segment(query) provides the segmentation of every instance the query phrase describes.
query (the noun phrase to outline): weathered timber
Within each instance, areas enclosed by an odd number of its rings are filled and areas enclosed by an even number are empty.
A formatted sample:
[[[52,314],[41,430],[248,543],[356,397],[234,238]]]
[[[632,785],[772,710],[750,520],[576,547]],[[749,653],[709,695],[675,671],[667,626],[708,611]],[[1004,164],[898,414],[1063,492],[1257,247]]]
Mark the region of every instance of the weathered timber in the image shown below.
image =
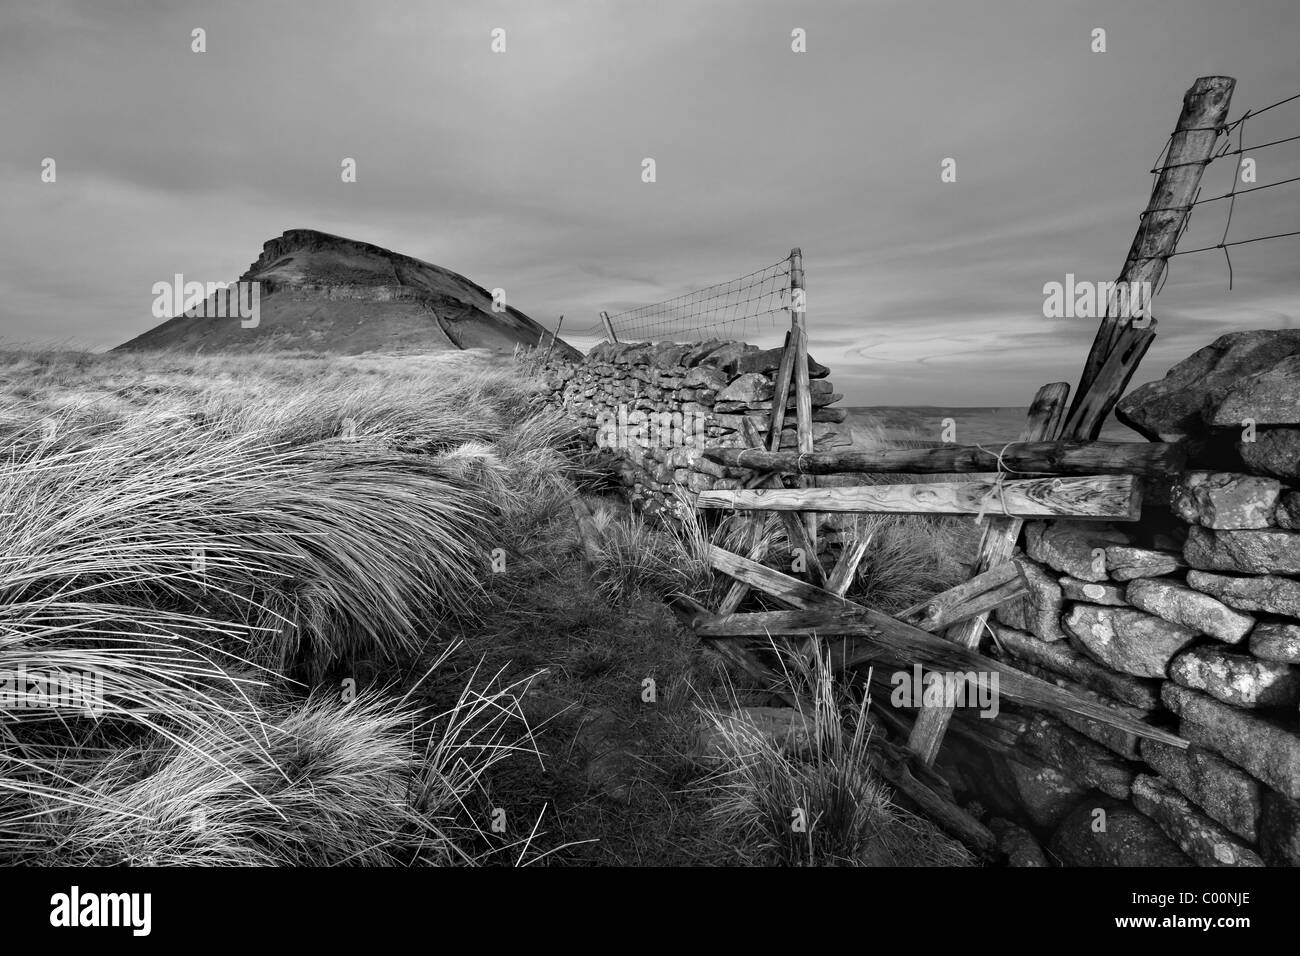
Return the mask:
[[[827,591],[842,598],[853,582],[860,564],[864,558],[870,545],[871,534],[864,538],[856,538],[844,548],[825,586]]]
[[[606,333],[610,342],[619,343],[610,319],[606,311],[601,311],[600,316]]]
[[[980,480],[934,483],[798,489],[717,490],[700,492],[695,501],[698,508],[775,511],[861,512],[903,514],[994,515],[1017,518],[1068,517],[1077,520],[1137,521],[1141,514],[1141,486],[1132,475],[1105,475],[1101,476],[1072,476],[1004,481]]]
[[[801,453],[811,453],[815,447],[812,429],[812,405],[808,366],[806,309],[803,301],[804,291],[804,276],[801,250],[797,247],[791,250],[790,257],[791,266],[790,277],[792,324],[801,331],[795,343],[794,369],[796,408],[797,449]],[[814,511],[803,515],[810,539],[816,542],[818,517]],[[816,480],[807,476],[801,476],[799,483],[802,488],[815,488]]]
[[[715,638],[729,636],[776,636],[857,634],[864,619],[862,606],[840,598],[838,593],[828,590],[818,604],[800,610],[741,613],[715,616],[695,628],[701,637]],[[1022,596],[1028,589],[1016,564],[1008,561],[1002,566],[954,587],[895,616],[899,620],[933,633],[960,621],[985,612],[1003,602]],[[805,593],[799,598],[807,603],[809,595]]]
[[[809,575],[813,582],[819,585],[825,585],[827,580],[825,569],[818,558],[815,542],[809,538],[805,524],[799,520],[798,516],[790,512],[779,512],[778,516],[782,523],[790,546],[803,552]],[[742,433],[746,441],[756,447],[761,446],[761,439],[756,426],[749,417],[745,416],[742,423]],[[780,475],[774,472],[768,472],[766,481],[754,487],[778,489],[784,487]]]
[[[769,449],[775,451],[779,449],[793,371],[793,363],[795,356],[795,341],[802,331],[796,326],[787,333],[785,341],[784,352],[774,380],[774,393],[768,431]]]
[[[1026,424],[1019,437],[1022,442],[1033,442],[1055,438],[1060,426],[1069,392],[1067,383],[1052,383],[1039,388],[1029,409]],[[995,516],[987,519],[979,550],[977,569],[982,573],[1009,559],[1024,523],[1018,518]],[[951,707],[922,707],[918,714],[907,745],[927,764],[933,763],[953,711]],[[984,629],[987,615],[982,614],[958,624],[948,631],[947,636],[955,646],[965,649],[977,648]]]
[[[796,608],[811,608],[844,600],[823,589],[761,564],[755,560],[748,559],[711,544],[707,550],[707,559],[712,567],[735,578],[740,582],[759,589]],[[725,611],[720,608],[718,614],[723,615],[732,613],[735,608]]]
[[[831,607],[837,602],[859,614],[853,634],[836,637],[831,643],[831,660],[837,669],[853,668],[865,662],[883,659],[902,667],[918,663],[931,668],[959,673],[999,674],[999,692],[1015,702],[1056,712],[1075,713],[1138,735],[1186,748],[1187,744],[1181,738],[1133,719],[1113,709],[1081,697],[951,641],[871,609],[837,597],[780,572],[714,547],[709,553],[711,565],[802,610]],[[697,621],[695,631],[703,637],[718,621]]]
[[[1189,450],[1182,444],[1136,442],[1044,441],[1013,443],[1004,447],[994,443],[989,446],[948,444],[930,448],[861,450],[802,453],[784,451],[772,452],[757,448],[732,448],[706,449],[703,456],[725,466],[791,474],[884,473],[926,474],[939,473],[997,472],[1000,455],[1003,466],[1010,472],[1052,475],[1102,475],[1107,474],[1166,475],[1184,470]]]
[[[762,557],[767,547],[766,526],[768,518],[767,514],[755,514],[748,517],[750,523],[744,538],[745,550],[749,557],[756,561]],[[718,614],[731,614],[740,606],[749,590],[749,585],[742,580],[734,580],[718,605]]]
[[[1123,393],[1142,359],[1155,338],[1156,319],[1150,319],[1144,328],[1127,327],[1093,379],[1086,395],[1077,398],[1060,434],[1065,438],[1086,439],[1096,436],[1116,403]]]
[[[1005,561],[998,565],[925,601],[912,606],[895,615],[899,619],[933,633],[966,619],[991,610],[1004,602],[1027,592],[1027,585],[1018,564],[1011,561]]]
[[[1131,378],[1154,333],[1133,323],[1138,310],[1132,301],[1133,283],[1144,284],[1154,294],[1189,215],[1206,165],[1210,161],[1219,134],[1227,118],[1235,80],[1226,76],[1199,77],[1184,96],[1183,106],[1138,230],[1122,267],[1115,294],[1107,304],[1107,316],[1101,322],[1082,372],[1063,438],[1094,438]],[[1101,372],[1117,353],[1128,357],[1112,368],[1104,382]]]

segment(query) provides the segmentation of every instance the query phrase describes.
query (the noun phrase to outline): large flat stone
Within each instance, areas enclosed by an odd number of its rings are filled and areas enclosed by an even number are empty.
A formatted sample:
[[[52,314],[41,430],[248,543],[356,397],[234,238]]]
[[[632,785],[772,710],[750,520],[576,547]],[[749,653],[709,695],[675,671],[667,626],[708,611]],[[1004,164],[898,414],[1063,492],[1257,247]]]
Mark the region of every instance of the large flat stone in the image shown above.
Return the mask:
[[[1140,578],[1158,577],[1170,574],[1186,566],[1180,556],[1174,553],[1163,550],[1122,545],[1105,547],[1105,561],[1109,576],[1116,581],[1125,582]]]
[[[1180,717],[1180,735],[1191,742],[1211,749],[1246,770],[1261,781],[1293,799],[1300,798],[1300,735],[1268,718],[1225,704],[1203,693],[1183,687],[1171,681],[1162,687],[1162,701]]]
[[[1234,610],[1213,597],[1176,581],[1152,578],[1142,578],[1130,582],[1126,591],[1126,598],[1131,605],[1173,623],[1187,627],[1226,643],[1235,644],[1243,640],[1256,622],[1249,614]]]
[[[1030,522],[1025,525],[1025,550],[1030,558],[1077,579],[1092,582],[1108,580],[1105,551],[1108,546],[1131,543],[1124,532],[1110,526],[1077,522],[1052,522]]]
[[[1255,330],[1227,333],[1174,366],[1162,380],[1136,387],[1117,404],[1116,413],[1120,421],[1152,440],[1173,441],[1203,434],[1223,399],[1242,379],[1270,368],[1289,355],[1300,354],[1300,330]]]
[[[1261,660],[1251,655],[1215,646],[1201,646],[1182,653],[1171,662],[1170,678],[1185,687],[1205,692],[1227,704],[1244,708],[1293,707],[1300,699],[1300,671],[1288,664]]]
[[[995,624],[993,629],[1001,647],[1016,658],[1054,672],[1079,683],[1091,690],[1146,712],[1153,710],[1159,705],[1160,685],[1158,681],[1139,678],[1117,672],[1100,664],[1068,642],[1044,642],[1027,633]]]
[[[1184,559],[1192,568],[1211,571],[1225,571],[1252,574],[1300,574],[1300,533],[1278,529],[1266,530],[1214,531],[1199,527],[1191,527],[1184,550]]]
[[[1142,774],[1133,779],[1132,802],[1137,809],[1156,821],[1165,834],[1179,846],[1192,860],[1203,866],[1263,866],[1264,862],[1257,853],[1201,812],[1176,789],[1158,777]]]
[[[1188,473],[1173,489],[1173,510],[1186,522],[1217,530],[1261,529],[1272,526],[1282,486],[1276,479],[1233,473],[1197,471]]]
[[[1230,606],[1245,611],[1262,612],[1300,618],[1300,582],[1274,575],[1248,576],[1243,577],[1193,570],[1188,572],[1186,580],[1189,586],[1212,596]]]
[[[1248,842],[1255,842],[1262,806],[1263,785],[1244,771],[1205,748],[1193,745],[1185,750],[1145,738],[1138,746],[1143,760],[1213,819]]]
[[[1196,631],[1133,608],[1118,608],[1076,604],[1070,608],[1063,621],[1065,628],[1076,637],[1092,656],[1109,667],[1139,677],[1164,677],[1173,657],[1196,639]]]

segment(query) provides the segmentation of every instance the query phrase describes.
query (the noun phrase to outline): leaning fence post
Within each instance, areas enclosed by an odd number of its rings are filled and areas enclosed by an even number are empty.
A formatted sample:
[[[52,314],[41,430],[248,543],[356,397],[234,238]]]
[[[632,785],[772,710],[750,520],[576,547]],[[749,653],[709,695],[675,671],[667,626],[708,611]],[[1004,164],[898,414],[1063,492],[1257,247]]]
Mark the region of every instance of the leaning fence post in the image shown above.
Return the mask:
[[[552,336],[552,338],[544,357],[543,364],[548,362],[556,341],[558,338],[558,334],[562,326],[564,315],[562,314],[559,318],[556,329]]]
[[[1156,290],[1194,204],[1205,166],[1211,161],[1215,143],[1224,125],[1236,80],[1230,77],[1210,76],[1198,78],[1185,95],[1182,109],[1149,200],[1089,354],[1061,435],[1065,439],[1096,440],[1107,416],[1123,392],[1155,336],[1153,319],[1135,327],[1131,318],[1137,311],[1129,293],[1132,288]],[[1148,299],[1139,304],[1149,310]]]
[[[619,343],[613,327],[612,323],[606,311],[601,311],[600,316],[607,335],[609,339],[612,343]]]

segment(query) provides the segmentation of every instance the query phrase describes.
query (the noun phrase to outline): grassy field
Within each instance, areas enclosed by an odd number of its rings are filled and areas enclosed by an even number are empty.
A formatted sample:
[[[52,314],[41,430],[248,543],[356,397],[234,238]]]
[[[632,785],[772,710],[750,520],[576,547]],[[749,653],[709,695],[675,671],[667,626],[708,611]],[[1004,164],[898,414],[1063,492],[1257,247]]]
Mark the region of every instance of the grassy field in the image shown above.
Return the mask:
[[[0,695],[0,862],[44,864],[431,865],[456,864],[887,864],[965,862],[964,854],[927,824],[898,810],[864,767],[865,726],[850,699],[817,706],[810,750],[758,747],[740,731],[710,764],[696,754],[698,737],[728,711],[772,702],[677,625],[662,597],[680,592],[708,599],[713,584],[699,557],[705,538],[726,539],[731,528],[652,528],[628,512],[523,367],[474,352],[420,356],[90,354],[18,352],[0,353],[0,675],[76,675],[94,695],[63,700]],[[848,530],[874,537],[852,594],[890,610],[957,579],[962,529],[930,519],[901,519]],[[794,845],[772,831],[794,798],[808,804],[817,839]],[[578,497],[593,515],[589,557],[571,509]]]

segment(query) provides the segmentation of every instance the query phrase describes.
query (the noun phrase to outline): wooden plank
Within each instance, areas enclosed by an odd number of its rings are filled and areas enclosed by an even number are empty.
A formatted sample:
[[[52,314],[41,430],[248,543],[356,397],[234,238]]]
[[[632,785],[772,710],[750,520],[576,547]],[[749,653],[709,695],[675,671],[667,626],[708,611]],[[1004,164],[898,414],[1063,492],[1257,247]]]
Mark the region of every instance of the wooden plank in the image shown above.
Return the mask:
[[[1010,472],[1055,475],[1100,475],[1107,474],[1166,475],[1184,470],[1190,449],[1183,443],[1084,441],[1044,441],[981,445],[940,444],[935,447],[814,452],[810,454],[766,450],[759,448],[725,448],[705,450],[703,456],[725,466],[791,474],[886,473],[911,474],[997,472],[1000,453],[1003,466]]]
[[[839,597],[843,597],[853,582],[858,569],[868,550],[871,539],[871,534],[864,538],[855,538],[842,552],[825,586],[827,591]]]
[[[745,550],[751,560],[758,561],[766,551],[766,533],[767,515],[754,515],[750,517],[750,524],[745,537]],[[749,590],[749,584],[740,580],[734,580],[718,605],[717,614],[731,614],[740,606]]]
[[[768,440],[770,450],[775,451],[779,449],[781,432],[783,428],[792,375],[795,352],[793,345],[794,341],[800,334],[800,330],[795,326],[786,335],[784,353],[774,381],[774,397],[769,421]]]
[[[1030,407],[1026,425],[1019,437],[1021,441],[1031,442],[1056,438],[1070,390],[1067,383],[1052,383],[1039,389]],[[1022,519],[997,516],[987,519],[976,566],[981,574],[1009,559],[1023,525]],[[908,744],[926,764],[932,764],[952,714],[952,707],[923,707],[917,716]],[[987,615],[978,615],[948,630],[948,638],[959,648],[977,648],[983,632]]]
[[[714,490],[701,492],[696,499],[697,508],[778,511],[862,512],[867,513],[973,515],[990,514],[1018,518],[1068,517],[1077,520],[1135,521],[1140,517],[1141,486],[1131,475],[1075,476],[1004,481],[974,480],[955,482],[799,489]]]
[[[729,575],[751,587],[755,587],[794,607],[803,608],[825,606],[827,602],[843,601],[825,590],[781,572],[711,544],[707,550],[707,559],[712,567]]]
[[[714,616],[710,621],[698,623],[697,632],[704,637],[745,636],[791,636],[815,634],[855,634],[862,619],[862,605],[840,599],[840,593],[828,590],[821,603],[804,610],[748,613]],[[986,612],[999,604],[1027,593],[1027,587],[1018,567],[1012,561],[1004,564],[895,615],[897,619],[934,633],[962,620]]]
[[[925,601],[899,612],[895,617],[928,631],[934,633],[960,621],[988,611],[1009,599],[1027,592],[1027,585],[1019,567],[1014,561],[1006,561]]]

